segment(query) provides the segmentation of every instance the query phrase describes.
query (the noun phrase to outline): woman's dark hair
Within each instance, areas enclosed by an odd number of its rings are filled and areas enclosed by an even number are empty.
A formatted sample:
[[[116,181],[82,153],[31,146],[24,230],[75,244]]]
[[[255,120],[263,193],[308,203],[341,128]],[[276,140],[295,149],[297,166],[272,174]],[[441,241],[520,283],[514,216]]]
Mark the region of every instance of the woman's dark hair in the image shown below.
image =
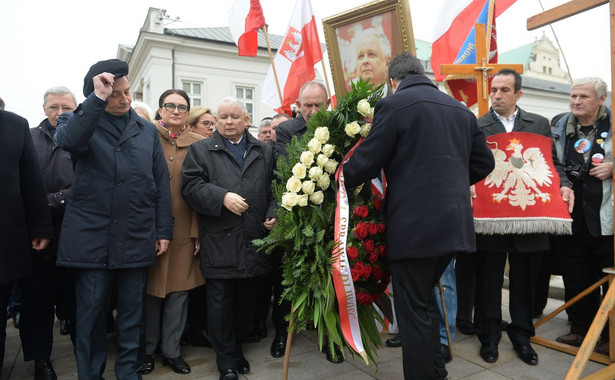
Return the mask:
[[[190,111],[190,99],[188,95],[184,90],[178,89],[170,89],[165,91],[161,94],[161,95],[159,99],[159,109],[163,107],[164,101],[169,95],[175,94],[179,95],[185,99],[187,103],[188,107],[188,111]],[[155,120],[160,120],[161,118],[160,114],[159,113],[157,109],[155,117]]]

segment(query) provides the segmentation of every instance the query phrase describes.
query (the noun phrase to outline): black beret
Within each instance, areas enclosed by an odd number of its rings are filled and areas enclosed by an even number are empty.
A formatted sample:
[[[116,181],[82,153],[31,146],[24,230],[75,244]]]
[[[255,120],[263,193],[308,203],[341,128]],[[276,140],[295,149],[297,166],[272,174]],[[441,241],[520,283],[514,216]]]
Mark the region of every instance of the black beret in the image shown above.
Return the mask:
[[[107,59],[109,60],[100,61],[91,66],[88,72],[84,78],[84,82],[83,93],[86,98],[94,91],[93,78],[98,75],[102,73],[107,72],[113,74],[116,78],[120,78],[127,75],[129,70],[127,63],[118,59]]]

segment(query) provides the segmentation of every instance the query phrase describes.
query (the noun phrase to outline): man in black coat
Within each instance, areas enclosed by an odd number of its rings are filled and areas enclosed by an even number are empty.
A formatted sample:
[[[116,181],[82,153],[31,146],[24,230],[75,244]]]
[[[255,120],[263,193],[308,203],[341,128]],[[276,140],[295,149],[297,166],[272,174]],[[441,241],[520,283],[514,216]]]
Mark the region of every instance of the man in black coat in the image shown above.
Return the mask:
[[[243,355],[242,343],[249,333],[254,315],[258,279],[271,272],[270,257],[262,252],[258,252],[252,241],[263,238],[274,226],[276,201],[271,191],[271,184],[273,179],[274,155],[270,145],[257,140],[247,131],[249,115],[243,104],[230,97],[221,100],[216,109],[216,130],[212,137],[191,145],[182,168],[182,195],[188,203],[199,215],[199,233],[201,245],[201,269],[207,281],[207,318],[209,339],[217,355],[217,363],[221,380],[236,380],[239,373],[244,374],[250,371],[249,363]]]
[[[517,355],[527,364],[536,365],[539,360],[529,341],[534,332],[532,317],[534,293],[542,254],[549,249],[549,236],[545,234],[525,234],[523,235],[477,235],[478,250],[475,258],[477,290],[475,304],[475,320],[479,331],[477,335],[481,343],[480,355],[486,362],[495,362],[498,358],[498,344],[501,338],[501,291],[505,265],[507,257],[510,265],[510,304],[511,322],[506,329]],[[547,119],[539,115],[526,112],[515,105],[522,95],[520,75],[512,70],[505,69],[498,72],[492,81],[490,96],[492,105],[490,111],[478,120],[479,126],[486,136],[514,131],[534,133],[551,138],[550,124]],[[553,162],[560,176],[562,198],[568,202],[570,212],[574,196],[553,149]]]
[[[26,119],[7,111],[0,110],[0,171],[4,179],[0,182],[0,243],[2,249],[0,255],[0,371],[3,366],[6,332],[6,311],[13,280],[19,279],[30,274],[32,270],[31,249],[38,253],[46,248],[53,233],[43,178]]]
[[[395,291],[395,310],[402,340],[404,375],[405,379],[444,379],[447,375],[440,348],[439,317],[435,302],[433,289],[447,266],[456,253],[475,251],[475,233],[470,198],[470,185],[486,177],[494,167],[494,158],[486,144],[484,135],[477,126],[474,114],[456,100],[438,90],[424,74],[423,67],[417,58],[404,51],[391,61],[388,74],[394,94],[380,100],[376,106],[374,121],[370,133],[344,166],[345,183],[349,187],[354,187],[378,176],[383,168],[388,181],[383,215],[387,226],[387,248]]]
[[[41,122],[39,126],[30,130],[34,146],[42,171],[47,194],[48,207],[51,212],[54,234],[54,240],[40,254],[32,253],[33,273],[20,279],[21,295],[21,322],[20,335],[25,361],[35,361],[35,380],[54,380],[56,376],[50,359],[53,343],[54,305],[58,299],[58,315],[63,329],[68,329],[69,309],[71,309],[73,295],[72,274],[68,269],[55,267],[55,261],[61,225],[73,175],[73,164],[69,153],[59,148],[53,140],[59,115],[74,110],[78,104],[74,95],[67,87],[55,87],[45,91],[43,109],[47,118]]]

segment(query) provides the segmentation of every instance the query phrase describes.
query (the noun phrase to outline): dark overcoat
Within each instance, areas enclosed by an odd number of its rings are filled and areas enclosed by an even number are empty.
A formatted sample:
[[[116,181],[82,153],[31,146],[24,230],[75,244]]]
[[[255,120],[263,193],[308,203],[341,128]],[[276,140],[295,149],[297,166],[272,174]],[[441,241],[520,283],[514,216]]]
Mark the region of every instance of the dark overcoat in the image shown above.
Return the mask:
[[[70,186],[72,182],[73,172],[73,164],[70,153],[59,148],[55,142],[49,129],[51,125],[49,124],[48,119],[44,119],[37,127],[30,129],[30,132],[43,174],[43,178],[47,192],[47,200],[51,212],[54,234],[54,238],[43,253],[55,255],[57,251],[58,242],[60,236],[61,224],[70,192]]]
[[[375,107],[375,115],[371,131],[344,167],[346,186],[353,187],[379,175],[383,167],[387,181],[384,215],[387,231],[387,250],[390,261],[426,257],[434,257],[455,253],[475,251],[475,235],[469,188],[474,183],[486,177],[494,168],[494,158],[485,141],[485,137],[478,127],[475,115],[459,102],[437,89],[427,77],[420,75],[413,75],[402,80],[395,93],[380,100]]]
[[[257,251],[251,240],[262,238],[269,232],[263,227],[266,217],[275,217],[276,201],[271,191],[274,163],[272,150],[270,146],[256,139],[250,134],[244,132],[244,138],[247,138],[247,148],[243,168],[239,165],[224,143],[222,136],[216,130],[212,137],[192,144],[184,161],[183,168],[182,195],[190,205],[199,215],[199,233],[201,244],[201,268],[206,279],[211,278],[223,279],[256,277],[271,271],[270,259],[266,253]],[[223,206],[223,200],[226,192],[233,192],[243,197],[249,206],[248,210],[240,216],[234,214]]]
[[[105,112],[106,103],[93,93],[72,113],[63,114],[59,119],[57,131],[54,137],[58,145],[71,153],[75,164],[73,182],[64,218],[56,265],[83,268],[103,268],[114,269],[147,267],[155,262],[156,239],[171,239],[173,225],[168,170],[155,126],[141,118],[130,108],[126,126],[117,118]]]
[[[522,235],[477,235],[477,242],[478,250],[482,251],[497,252],[509,252],[515,250],[519,252],[532,252],[545,251],[550,248],[550,243],[548,234],[526,234]],[[549,121],[544,117],[536,114],[530,113],[518,108],[518,115],[514,123],[512,131],[517,132],[535,133],[552,139]],[[492,112],[489,112],[478,120],[478,124],[486,137],[501,133],[506,133],[505,127],[494,118]],[[568,184],[568,180],[565,175],[562,166],[557,158],[555,147],[553,147],[552,155],[555,167],[560,177],[560,181],[564,185]]]
[[[0,110],[0,172],[2,176],[0,183],[0,253],[0,283],[5,283],[28,275],[31,271],[31,239],[36,238],[52,238],[53,234],[49,209],[42,175],[26,119],[7,111]]]
[[[293,136],[297,136],[299,140],[307,130],[306,121],[300,113],[296,118],[282,122],[276,129],[276,133],[275,150],[276,158],[282,156],[288,159],[288,155],[287,148],[292,140]]]

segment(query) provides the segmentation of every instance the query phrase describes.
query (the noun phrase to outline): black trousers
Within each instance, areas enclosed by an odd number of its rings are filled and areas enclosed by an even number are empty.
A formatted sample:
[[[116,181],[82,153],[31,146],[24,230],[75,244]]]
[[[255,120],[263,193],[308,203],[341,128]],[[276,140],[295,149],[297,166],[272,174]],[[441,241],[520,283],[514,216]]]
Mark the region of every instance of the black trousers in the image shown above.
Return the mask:
[[[476,259],[477,269],[476,274],[477,294],[475,302],[475,322],[479,329],[478,337],[482,344],[491,343],[498,344],[501,338],[500,324],[502,319],[501,309],[502,305],[502,289],[505,265],[507,256],[510,265],[509,308],[511,316],[511,322],[508,327],[508,335],[514,345],[524,345],[529,344],[529,338],[535,335],[532,317],[537,279],[543,252],[494,252],[478,251]]]
[[[207,317],[209,338],[217,356],[217,366],[220,371],[231,368],[236,369],[238,360],[242,357],[242,342],[251,331],[257,293],[254,278],[236,279],[217,279],[207,278]]]
[[[285,288],[282,284],[283,278],[282,265],[282,261],[284,257],[284,252],[280,249],[276,249],[272,256],[272,261],[273,269],[272,276],[273,296],[272,319],[277,335],[287,334],[289,323],[285,318],[291,311],[291,302],[287,300],[282,300],[281,296]]]
[[[206,283],[189,291],[188,314],[188,320],[187,324],[191,332],[193,333],[198,330],[207,331],[207,296]]]
[[[455,254],[450,254],[445,256],[391,261],[391,270],[395,295],[395,311],[402,340],[404,379],[408,380],[415,379],[445,379],[447,375],[440,349],[439,315],[434,298],[434,288],[446,268]]]
[[[13,282],[14,281],[10,281],[6,283],[0,283],[0,372],[3,368],[5,349],[6,333],[7,313],[7,309],[9,302],[10,294]]]
[[[473,323],[473,314],[476,290],[475,271],[475,253],[460,253],[456,255],[455,271],[456,279],[458,308],[457,313],[457,320]]]
[[[601,269],[613,266],[613,236],[592,237],[584,223],[578,233],[570,236],[558,236],[554,248],[558,249],[565,288],[565,297],[567,301],[574,297],[606,275]],[[603,300],[599,288],[567,309],[571,323],[571,332],[585,336]],[[603,336],[607,338],[608,334],[605,328]],[[602,290],[606,293],[606,289]]]

